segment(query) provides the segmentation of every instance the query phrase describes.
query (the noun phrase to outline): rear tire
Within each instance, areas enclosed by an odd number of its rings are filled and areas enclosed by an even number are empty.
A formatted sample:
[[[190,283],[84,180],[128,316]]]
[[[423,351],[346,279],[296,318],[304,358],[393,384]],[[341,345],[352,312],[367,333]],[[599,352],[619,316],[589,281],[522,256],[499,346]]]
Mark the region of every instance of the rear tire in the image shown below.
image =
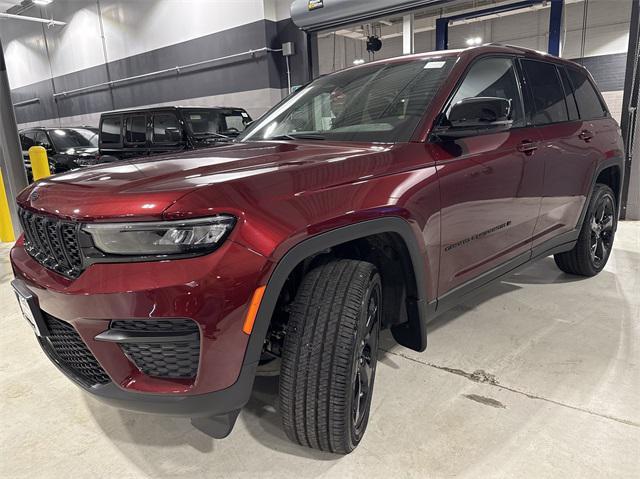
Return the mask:
[[[554,255],[555,264],[563,271],[570,274],[586,276],[595,276],[604,268],[610,255],[617,226],[617,213],[615,196],[611,188],[606,185],[599,183],[595,185],[591,200],[576,244],[572,250]]]
[[[344,259],[333,259],[318,265],[305,275],[291,308],[283,349],[280,383],[280,407],[285,431],[291,440],[300,444],[325,451],[344,454],[351,452],[360,442],[367,427],[376,368],[382,297],[381,281],[375,266],[368,262]]]

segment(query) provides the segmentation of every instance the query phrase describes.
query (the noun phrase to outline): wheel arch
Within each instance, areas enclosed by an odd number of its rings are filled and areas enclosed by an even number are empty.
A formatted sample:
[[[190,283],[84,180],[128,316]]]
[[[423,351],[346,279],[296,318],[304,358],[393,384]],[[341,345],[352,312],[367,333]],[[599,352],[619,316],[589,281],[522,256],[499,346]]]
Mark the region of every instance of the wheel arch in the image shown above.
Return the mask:
[[[609,164],[598,170],[597,176],[594,184],[599,183],[607,185],[613,190],[616,200],[616,208],[619,212],[620,207],[620,203],[622,180],[622,166],[618,164]]]
[[[581,214],[575,228],[579,231],[582,226],[585,217],[591,200],[596,183],[603,182],[612,188],[616,197],[616,211],[619,217],[621,209],[621,200],[623,180],[624,171],[622,158],[611,158],[599,163],[594,170],[588,192],[587,191],[586,200],[583,206]]]
[[[426,349],[426,330],[427,310],[425,257],[417,237],[408,221],[400,217],[385,217],[365,221],[341,227],[315,235],[300,242],[287,251],[278,262],[270,275],[257,315],[247,348],[245,363],[259,362],[266,336],[281,292],[287,280],[296,267],[308,258],[330,248],[371,236],[386,233],[397,234],[402,240],[409,256],[416,288],[412,295],[407,297],[406,305],[408,322],[391,327],[394,338],[402,345],[420,351]]]

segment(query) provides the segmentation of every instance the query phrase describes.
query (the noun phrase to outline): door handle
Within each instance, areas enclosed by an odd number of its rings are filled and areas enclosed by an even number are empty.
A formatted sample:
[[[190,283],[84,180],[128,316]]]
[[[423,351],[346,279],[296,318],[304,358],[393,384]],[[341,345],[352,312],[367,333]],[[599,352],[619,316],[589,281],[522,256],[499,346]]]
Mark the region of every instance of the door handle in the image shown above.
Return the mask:
[[[578,136],[579,136],[579,138],[586,142],[588,142],[593,138],[594,134],[590,131],[585,129],[580,132]]]
[[[530,140],[524,140],[518,145],[517,149],[519,152],[523,152],[527,155],[532,155],[534,151],[538,148],[537,143],[534,142]]]

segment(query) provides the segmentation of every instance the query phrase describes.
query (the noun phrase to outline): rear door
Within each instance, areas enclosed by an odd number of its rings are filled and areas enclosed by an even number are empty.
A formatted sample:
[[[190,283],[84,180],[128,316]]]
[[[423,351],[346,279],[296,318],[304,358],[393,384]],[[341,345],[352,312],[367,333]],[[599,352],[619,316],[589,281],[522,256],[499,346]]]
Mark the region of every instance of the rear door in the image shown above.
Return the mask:
[[[597,150],[591,146],[591,142],[597,128],[593,121],[580,118],[580,111],[577,93],[573,86],[573,81],[563,65],[527,59],[522,61],[522,66],[526,76],[533,111],[532,122],[538,129],[541,139],[539,153],[544,162],[544,185],[539,221],[535,228],[533,246],[538,246],[576,228],[598,158]],[[604,113],[602,106],[596,103],[597,114],[602,117]],[[593,112],[587,112],[584,105],[583,112],[587,118],[593,117]],[[582,84],[580,88],[591,87],[590,83]],[[598,101],[594,91],[594,99]],[[553,246],[548,242],[546,246]]]
[[[513,125],[509,131],[486,133],[455,140],[432,143],[432,152],[437,163],[441,194],[441,256],[439,280],[439,296],[512,259],[526,261],[530,252],[532,236],[538,215],[543,182],[542,165],[537,156],[536,148],[538,137],[536,131],[526,125],[518,71],[512,57],[485,57],[476,60],[468,70],[448,105],[469,97],[499,97],[511,100]],[[443,113],[447,115],[450,105]]]

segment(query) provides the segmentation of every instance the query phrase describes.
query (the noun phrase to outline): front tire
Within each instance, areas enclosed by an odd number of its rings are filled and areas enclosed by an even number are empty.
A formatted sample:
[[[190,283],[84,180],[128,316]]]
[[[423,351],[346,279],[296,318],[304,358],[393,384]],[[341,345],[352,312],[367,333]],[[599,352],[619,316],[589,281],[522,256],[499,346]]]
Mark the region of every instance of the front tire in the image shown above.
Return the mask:
[[[363,437],[368,421],[376,369],[382,300],[381,279],[374,265],[363,261],[344,259],[336,259],[322,262],[305,275],[291,308],[283,349],[280,383],[280,407],[285,431],[291,440],[300,444],[325,451],[346,454],[354,449]]]
[[[615,196],[611,188],[603,184],[596,184],[592,196],[577,242],[572,250],[554,255],[555,264],[563,271],[570,274],[586,276],[595,276],[604,268],[610,255],[617,225],[617,213]]]

